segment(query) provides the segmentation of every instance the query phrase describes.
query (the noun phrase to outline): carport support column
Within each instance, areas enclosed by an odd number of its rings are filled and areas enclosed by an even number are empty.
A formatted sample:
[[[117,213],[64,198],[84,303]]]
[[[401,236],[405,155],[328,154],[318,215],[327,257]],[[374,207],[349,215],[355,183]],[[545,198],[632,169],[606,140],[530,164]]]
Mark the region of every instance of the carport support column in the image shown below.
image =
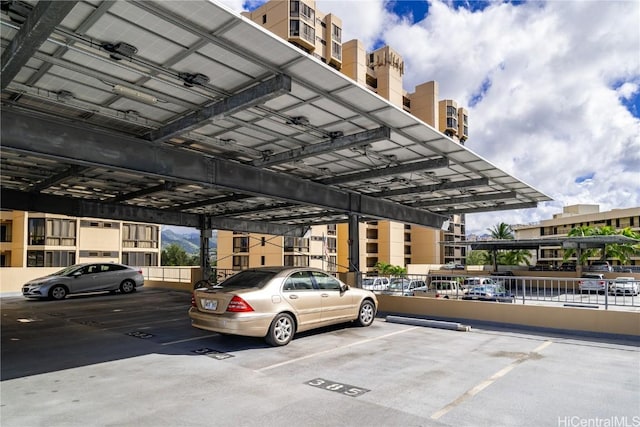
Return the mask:
[[[209,244],[209,238],[211,237],[212,233],[211,229],[201,228],[200,231],[200,256],[201,278],[208,281],[211,271],[210,267]]]
[[[359,216],[354,214],[349,214],[349,218],[348,245],[348,250],[349,272],[360,272],[360,267],[359,263],[360,259],[359,246]]]

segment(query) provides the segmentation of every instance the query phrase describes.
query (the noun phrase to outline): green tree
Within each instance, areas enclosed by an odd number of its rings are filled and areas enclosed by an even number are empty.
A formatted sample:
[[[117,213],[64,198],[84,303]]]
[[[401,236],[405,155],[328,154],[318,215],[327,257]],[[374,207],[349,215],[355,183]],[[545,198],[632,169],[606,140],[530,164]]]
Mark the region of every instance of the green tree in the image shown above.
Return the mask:
[[[381,261],[376,263],[374,267],[378,273],[378,274],[386,276],[401,276],[406,275],[406,268],[399,266],[395,266],[385,262]]]
[[[491,228],[486,229],[490,232],[493,239],[502,240],[514,240],[514,234],[511,226],[503,222],[502,222]]]
[[[640,254],[640,244],[625,243],[623,244],[613,243],[604,245],[604,254],[601,248],[588,248],[581,251],[580,259],[578,261],[581,265],[585,265],[589,258],[596,257],[607,259],[617,259],[623,264],[627,263],[632,255]],[[571,237],[601,236],[616,235],[620,235],[638,240],[640,240],[640,233],[635,232],[629,227],[621,230],[617,230],[611,226],[604,226],[600,227],[594,226],[580,226],[572,228],[567,235]],[[576,249],[568,249],[564,251],[563,258],[565,261],[576,254]]]
[[[472,250],[467,254],[466,259],[466,265],[484,265],[489,256],[488,252],[485,250]]]
[[[499,264],[506,265],[519,265],[523,264],[530,265],[531,252],[527,250],[512,250],[500,254],[498,260]]]
[[[198,265],[198,256],[192,256],[186,253],[185,249],[174,243],[168,246],[162,250],[161,257],[161,264],[164,266],[181,266]]]

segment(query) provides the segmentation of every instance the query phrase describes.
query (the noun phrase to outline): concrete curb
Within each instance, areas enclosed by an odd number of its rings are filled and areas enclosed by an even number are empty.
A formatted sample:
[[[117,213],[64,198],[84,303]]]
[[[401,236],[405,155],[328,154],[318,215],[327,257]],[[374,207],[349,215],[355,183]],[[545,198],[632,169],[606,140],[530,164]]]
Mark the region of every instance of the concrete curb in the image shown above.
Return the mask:
[[[429,327],[441,329],[455,330],[456,331],[467,332],[471,330],[471,327],[467,325],[463,325],[459,323],[425,319],[415,318],[396,316],[386,316],[385,320],[388,322],[412,325]]]

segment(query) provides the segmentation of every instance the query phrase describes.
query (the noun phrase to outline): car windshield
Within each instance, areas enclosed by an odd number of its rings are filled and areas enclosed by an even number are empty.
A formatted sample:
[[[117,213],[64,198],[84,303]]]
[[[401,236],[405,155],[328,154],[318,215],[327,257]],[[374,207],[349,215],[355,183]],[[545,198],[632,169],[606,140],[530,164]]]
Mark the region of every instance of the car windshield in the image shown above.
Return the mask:
[[[73,265],[51,274],[50,276],[69,276],[73,274],[75,272],[79,270],[84,266],[82,265]]]
[[[266,283],[276,275],[276,271],[252,270],[245,270],[236,274],[214,287],[220,289],[238,289],[257,288],[261,288],[266,285]]]

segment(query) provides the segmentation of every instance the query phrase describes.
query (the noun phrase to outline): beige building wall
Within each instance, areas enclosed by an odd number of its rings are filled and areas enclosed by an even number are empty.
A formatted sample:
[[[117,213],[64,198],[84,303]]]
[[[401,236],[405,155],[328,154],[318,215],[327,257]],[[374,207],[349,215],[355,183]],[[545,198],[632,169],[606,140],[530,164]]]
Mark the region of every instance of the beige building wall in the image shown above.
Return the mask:
[[[367,67],[366,50],[362,42],[359,40],[354,39],[343,43],[343,58],[341,72],[360,84],[365,86],[367,83]]]
[[[10,230],[6,240],[0,244],[3,267],[64,267],[74,263],[89,262],[122,262],[126,264],[140,266],[160,266],[161,242],[159,225],[66,216],[33,212],[15,211],[2,211],[0,219],[4,235]],[[41,238],[37,243],[30,238],[29,224],[32,219],[45,223]],[[146,233],[136,233],[126,240],[123,236],[124,227],[145,229]]]
[[[562,213],[555,214],[552,219],[544,220],[534,224],[512,226],[515,239],[535,239],[547,237],[565,237],[574,227],[585,226],[600,227],[609,226],[616,230],[621,230],[627,227],[636,232],[640,232],[640,207],[619,209],[599,213],[599,205],[583,204],[581,205],[573,205],[564,207]],[[558,264],[563,261],[563,252],[561,247],[540,247],[538,261]],[[640,256],[631,256],[630,265],[640,265]],[[610,259],[611,264],[619,264],[619,261]]]
[[[429,81],[415,87],[415,92],[409,95],[410,103],[410,112],[421,120],[435,128],[438,128],[439,120],[439,108],[438,104],[439,94],[439,90],[438,83],[434,81]]]
[[[284,265],[291,266],[306,265],[331,271],[336,271],[337,254],[336,250],[337,240],[337,231],[332,230],[330,225],[312,226],[308,237],[297,238],[293,240],[280,236],[252,233],[234,233],[233,231],[223,230],[218,230],[217,250],[218,258],[216,262],[217,268],[221,270],[238,270],[266,266],[279,266]]]

